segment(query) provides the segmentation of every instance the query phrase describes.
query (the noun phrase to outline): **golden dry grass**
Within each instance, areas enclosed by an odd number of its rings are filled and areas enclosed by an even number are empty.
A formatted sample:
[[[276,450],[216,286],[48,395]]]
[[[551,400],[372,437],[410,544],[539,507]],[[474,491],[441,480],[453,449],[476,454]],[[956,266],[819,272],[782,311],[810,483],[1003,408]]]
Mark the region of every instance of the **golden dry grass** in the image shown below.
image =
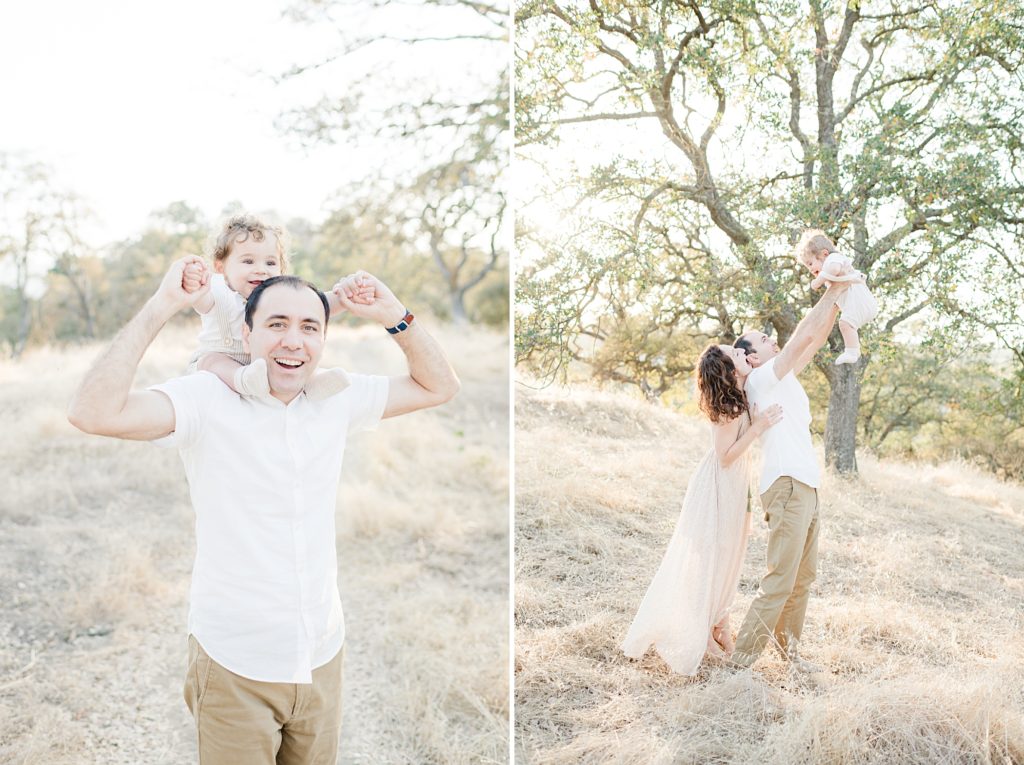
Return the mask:
[[[640,661],[627,660],[617,648],[670,538],[689,475],[709,445],[709,428],[700,420],[617,395],[583,389],[534,391],[520,387],[516,395],[516,675],[516,757],[522,763],[959,763],[1024,763],[1024,487],[1000,482],[961,463],[932,466],[881,462],[862,455],[860,480],[825,478],[818,582],[813,587],[804,637],[804,656],[828,668],[818,684],[792,679],[775,651],[767,650],[751,673],[735,673],[705,664],[694,679],[673,675],[653,651]],[[766,525],[757,513],[732,622],[739,624],[757,587],[765,561]]]
[[[175,451],[79,434],[63,415],[74,386],[100,349],[96,346],[66,351],[42,348],[17,363],[0,363],[0,415],[5,423],[0,472],[0,705],[0,762],[28,765],[195,762],[194,732],[181,693],[187,655],[185,625],[188,584],[194,551],[193,518],[181,464]],[[340,487],[338,522],[339,578],[347,625],[342,756],[343,763],[494,763],[508,760],[508,436],[507,339],[501,334],[483,330],[435,330],[464,380],[461,395],[445,407],[392,420],[350,442]],[[332,328],[324,363],[373,373],[400,373],[405,365],[398,347],[374,328]],[[144,358],[136,383],[144,386],[180,374],[190,352],[195,331],[168,329]]]

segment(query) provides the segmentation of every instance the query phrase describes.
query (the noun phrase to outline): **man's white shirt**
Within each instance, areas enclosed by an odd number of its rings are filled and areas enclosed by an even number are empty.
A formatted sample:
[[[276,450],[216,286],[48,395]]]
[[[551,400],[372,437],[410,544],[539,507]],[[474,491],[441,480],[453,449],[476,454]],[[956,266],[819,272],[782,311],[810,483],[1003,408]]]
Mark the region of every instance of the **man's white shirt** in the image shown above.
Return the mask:
[[[765,431],[761,439],[762,465],[759,492],[764,493],[780,476],[789,476],[814,488],[820,487],[821,474],[817,456],[813,447],[809,427],[812,419],[807,394],[791,370],[781,381],[777,378],[774,368],[777,356],[751,372],[746,379],[745,391],[750,405],[757,405],[761,413],[774,404],[780,404],[783,410],[782,420]]]
[[[209,372],[201,372],[151,387],[169,396],[175,410],[175,432],[153,443],[180,449],[196,517],[196,556],[191,586],[188,628],[212,658],[237,675],[266,682],[312,683],[312,670],[330,661],[342,647],[345,631],[337,580],[335,513],[340,472],[348,434],[377,427],[388,398],[388,377],[351,374],[351,384],[341,393],[313,403],[302,393],[287,405],[277,400],[242,398]]]

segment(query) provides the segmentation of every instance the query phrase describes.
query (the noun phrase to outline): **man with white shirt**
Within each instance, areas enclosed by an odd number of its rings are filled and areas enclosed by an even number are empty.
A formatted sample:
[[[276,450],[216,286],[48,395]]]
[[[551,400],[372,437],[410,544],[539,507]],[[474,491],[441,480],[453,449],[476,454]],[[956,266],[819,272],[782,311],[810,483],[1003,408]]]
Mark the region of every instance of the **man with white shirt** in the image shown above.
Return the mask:
[[[797,656],[796,650],[804,620],[810,586],[816,574],[819,511],[817,490],[820,485],[820,470],[809,429],[811,418],[808,398],[797,378],[827,339],[838,312],[837,299],[850,283],[833,283],[799,324],[783,350],[764,332],[748,331],[733,344],[744,350],[753,369],[746,380],[745,390],[749,404],[763,411],[775,404],[782,405],[783,419],[762,435],[762,467],[759,490],[769,529],[767,552],[767,571],[739,631],[731,661],[736,668],[752,666],[772,636],[795,670],[811,671],[817,669]]]
[[[189,630],[190,661],[184,693],[196,724],[202,765],[274,765],[336,762],[341,716],[341,665],[345,631],[337,580],[334,516],[339,476],[348,433],[374,428],[381,419],[444,403],[457,393],[459,381],[439,346],[382,282],[363,272],[340,282],[335,292],[344,307],[358,317],[379,322],[390,332],[406,355],[410,374],[391,378],[352,374],[344,392],[313,402],[302,392],[322,356],[329,309],[325,295],[308,282],[287,275],[268,280],[254,290],[246,306],[244,342],[253,359],[266,360],[271,397],[243,398],[206,371],[141,390],[131,390],[133,377],[146,349],[169,319],[207,293],[208,285],[190,295],[182,288],[182,270],[197,258],[183,258],[172,266],[158,289],[85,376],[69,408],[69,421],[87,433],[147,441],[180,449],[196,515],[197,548],[190,597]]]

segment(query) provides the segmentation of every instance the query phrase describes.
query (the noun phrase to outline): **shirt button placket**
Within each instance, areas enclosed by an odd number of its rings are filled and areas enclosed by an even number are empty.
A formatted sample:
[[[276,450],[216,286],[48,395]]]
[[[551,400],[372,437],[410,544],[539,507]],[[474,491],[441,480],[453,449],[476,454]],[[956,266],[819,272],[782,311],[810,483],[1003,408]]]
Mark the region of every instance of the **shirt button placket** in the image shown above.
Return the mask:
[[[306,594],[307,587],[304,563],[307,559],[307,549],[303,517],[303,496],[301,480],[301,459],[296,440],[298,428],[294,409],[290,404],[286,413],[285,441],[291,467],[292,482],[291,487],[292,502],[290,523],[291,529],[294,567],[298,602],[296,604],[303,627],[296,630],[300,660],[303,670],[311,672],[312,668],[311,646],[312,642],[312,630],[305,612]]]

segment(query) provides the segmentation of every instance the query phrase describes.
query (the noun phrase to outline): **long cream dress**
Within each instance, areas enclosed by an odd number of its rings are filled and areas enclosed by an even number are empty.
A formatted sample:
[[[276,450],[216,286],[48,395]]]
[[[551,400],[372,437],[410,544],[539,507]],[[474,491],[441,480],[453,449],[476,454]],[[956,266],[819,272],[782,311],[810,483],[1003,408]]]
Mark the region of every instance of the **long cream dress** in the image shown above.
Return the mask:
[[[638,609],[621,648],[630,658],[641,658],[652,644],[673,671],[686,675],[696,674],[705,653],[723,658],[724,653],[712,636],[713,626],[727,615],[737,590],[750,528],[748,505],[750,478],[749,449],[728,468],[721,467],[713,446],[699,464],[690,480],[674,532],[661,563]],[[749,419],[744,415],[737,438],[750,427]]]

